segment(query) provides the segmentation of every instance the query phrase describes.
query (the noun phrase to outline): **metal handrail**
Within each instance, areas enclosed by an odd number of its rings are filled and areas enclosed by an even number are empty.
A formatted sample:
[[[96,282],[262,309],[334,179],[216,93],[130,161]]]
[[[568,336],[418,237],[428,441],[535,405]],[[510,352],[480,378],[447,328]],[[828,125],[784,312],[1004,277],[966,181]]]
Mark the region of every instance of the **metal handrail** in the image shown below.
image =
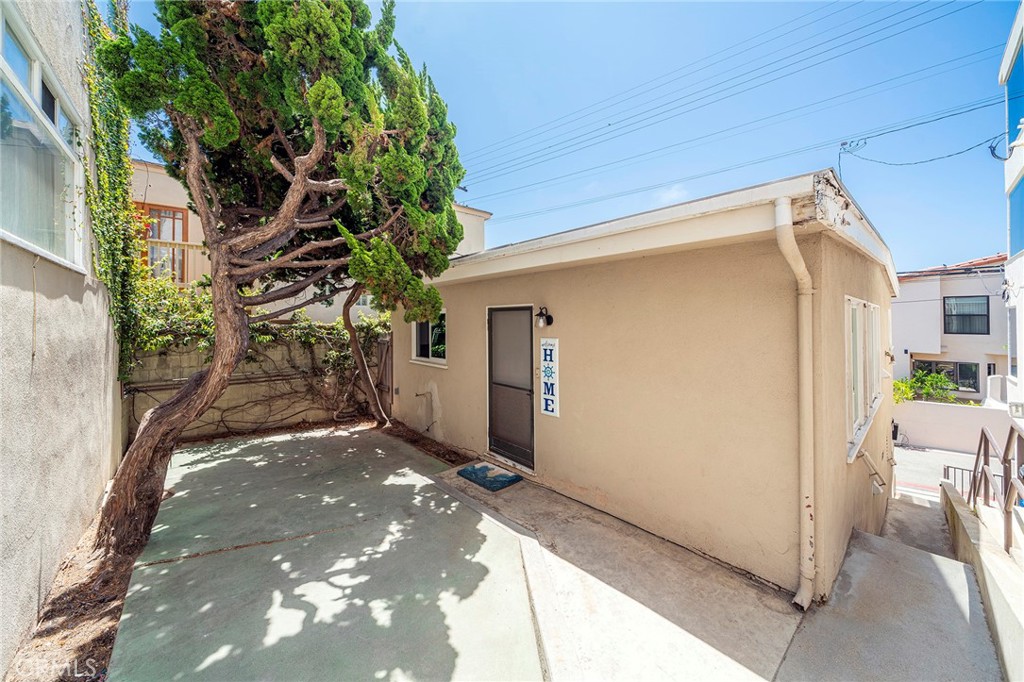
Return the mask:
[[[986,427],[981,428],[968,499],[969,504],[976,510],[980,493],[985,506],[990,506],[993,497],[1001,502],[1004,527],[1004,550],[1011,552],[1013,536],[1013,509],[1018,499],[1024,499],[1024,485],[1020,477],[1020,471],[1015,466],[1024,451],[1024,429],[1015,422],[1011,421],[1004,446],[1001,451],[998,443]],[[990,464],[993,453],[1002,465],[1002,485],[998,482]]]

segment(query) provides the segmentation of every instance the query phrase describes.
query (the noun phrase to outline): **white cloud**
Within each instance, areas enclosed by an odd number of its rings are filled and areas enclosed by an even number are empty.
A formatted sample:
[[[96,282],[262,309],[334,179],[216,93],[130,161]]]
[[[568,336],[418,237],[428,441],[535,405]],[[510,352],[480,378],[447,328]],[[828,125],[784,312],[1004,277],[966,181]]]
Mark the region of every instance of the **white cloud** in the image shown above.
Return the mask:
[[[684,201],[690,197],[690,194],[680,182],[656,191],[654,197],[659,204],[670,204]]]

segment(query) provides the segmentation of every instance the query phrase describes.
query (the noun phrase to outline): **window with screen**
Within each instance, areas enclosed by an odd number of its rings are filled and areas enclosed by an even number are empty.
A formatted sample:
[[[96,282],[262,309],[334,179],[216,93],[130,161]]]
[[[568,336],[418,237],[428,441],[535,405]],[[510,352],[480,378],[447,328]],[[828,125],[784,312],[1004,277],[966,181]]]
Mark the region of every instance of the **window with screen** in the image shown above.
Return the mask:
[[[944,330],[946,334],[962,334],[985,335],[989,334],[989,296],[950,296],[944,298]]]

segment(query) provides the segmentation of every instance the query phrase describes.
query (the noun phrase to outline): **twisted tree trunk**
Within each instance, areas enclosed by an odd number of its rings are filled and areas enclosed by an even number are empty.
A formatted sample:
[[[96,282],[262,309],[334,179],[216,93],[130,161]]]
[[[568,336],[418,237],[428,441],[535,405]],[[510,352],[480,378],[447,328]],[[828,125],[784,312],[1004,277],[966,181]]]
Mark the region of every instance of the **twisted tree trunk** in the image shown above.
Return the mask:
[[[367,397],[370,411],[379,425],[385,426],[390,425],[390,421],[381,403],[374,378],[370,372],[358,337],[356,328],[351,320],[351,309],[358,300],[363,291],[363,285],[356,284],[350,291],[343,306],[343,323],[348,334],[350,348],[355,364],[357,379],[362,385],[364,393]]]
[[[215,343],[210,366],[193,374],[179,391],[170,399],[147,412],[140,423],[136,436],[114,478],[110,494],[101,512],[97,545],[108,552],[128,554],[138,551],[147,541],[163,495],[164,478],[175,443],[187,426],[205,412],[227,389],[232,372],[246,355],[249,341],[249,321],[236,286],[229,277],[227,259],[220,249],[212,248],[211,254],[213,313],[215,325]]]

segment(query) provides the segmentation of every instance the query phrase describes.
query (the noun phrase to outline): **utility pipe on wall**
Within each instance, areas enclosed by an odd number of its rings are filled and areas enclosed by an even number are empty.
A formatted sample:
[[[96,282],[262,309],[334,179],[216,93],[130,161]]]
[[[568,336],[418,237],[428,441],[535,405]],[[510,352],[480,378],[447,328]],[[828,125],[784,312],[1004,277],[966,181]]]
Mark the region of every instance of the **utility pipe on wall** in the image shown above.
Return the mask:
[[[798,360],[798,430],[800,541],[799,587],[793,601],[806,611],[813,599],[815,574],[814,533],[815,504],[814,499],[814,443],[813,386],[813,309],[812,304],[813,286],[812,279],[795,240],[793,225],[792,200],[787,196],[775,200],[775,232],[778,246],[794,274],[797,284]]]

